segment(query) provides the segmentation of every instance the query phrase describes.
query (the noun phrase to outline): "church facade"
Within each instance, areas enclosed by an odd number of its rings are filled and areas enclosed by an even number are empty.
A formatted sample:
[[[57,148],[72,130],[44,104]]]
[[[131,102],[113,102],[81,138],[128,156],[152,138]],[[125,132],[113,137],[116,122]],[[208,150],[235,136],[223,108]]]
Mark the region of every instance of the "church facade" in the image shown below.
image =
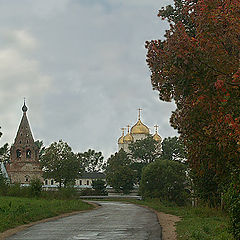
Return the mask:
[[[141,110],[143,109],[137,109],[139,110],[138,119],[137,123],[131,127],[129,124],[127,127],[127,132],[125,136],[125,128],[122,128],[122,135],[118,140],[118,150],[124,149],[123,150],[128,153],[129,153],[129,144],[136,142],[138,140],[142,140],[149,136],[151,134],[149,129],[146,125],[142,123],[141,118]],[[161,146],[161,143],[162,139],[158,133],[158,127],[157,125],[153,126],[156,128],[155,133],[152,135],[154,140],[160,144]]]
[[[27,112],[28,108],[26,106],[24,100],[24,104],[22,108],[23,114],[17,133],[15,140],[10,150],[10,162],[6,166],[6,168],[10,182],[13,183],[29,184],[31,179],[37,178],[43,181],[42,175],[42,171],[40,167],[39,156],[39,150],[37,146],[34,141],[34,140],[28,120],[27,116]]]

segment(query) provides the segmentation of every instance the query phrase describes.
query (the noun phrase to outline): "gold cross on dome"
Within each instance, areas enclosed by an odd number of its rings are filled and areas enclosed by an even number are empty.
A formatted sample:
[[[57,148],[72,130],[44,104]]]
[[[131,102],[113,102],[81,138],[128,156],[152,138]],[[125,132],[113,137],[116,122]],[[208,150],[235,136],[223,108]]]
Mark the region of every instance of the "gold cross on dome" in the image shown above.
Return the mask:
[[[127,125],[128,131],[129,134],[130,125]]]
[[[158,127],[160,126],[156,125],[155,126],[154,125],[155,129],[156,134],[158,131]]]
[[[121,128],[122,132],[123,137],[124,136],[125,128]]]
[[[140,121],[141,113],[142,109],[140,108],[137,110],[139,111],[138,118]]]

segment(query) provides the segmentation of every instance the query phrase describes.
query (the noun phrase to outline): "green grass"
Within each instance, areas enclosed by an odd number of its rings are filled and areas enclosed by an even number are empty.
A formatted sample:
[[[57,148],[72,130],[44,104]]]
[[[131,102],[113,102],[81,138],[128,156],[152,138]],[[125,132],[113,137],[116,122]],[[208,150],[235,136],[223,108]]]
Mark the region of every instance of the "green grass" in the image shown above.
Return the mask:
[[[21,225],[35,221],[59,215],[63,213],[71,212],[75,211],[91,209],[94,207],[80,200],[53,200],[37,199],[14,197],[0,197],[0,233],[8,229]]]
[[[176,224],[178,240],[233,240],[233,238],[228,231],[228,218],[226,214],[219,210],[213,209],[206,207],[194,207],[194,208],[190,206],[186,207],[180,207],[173,204],[167,203],[163,203],[158,199],[150,199],[142,201],[136,200],[127,200],[130,202],[142,205],[148,206],[160,212],[168,213],[173,215],[180,216],[182,220]]]

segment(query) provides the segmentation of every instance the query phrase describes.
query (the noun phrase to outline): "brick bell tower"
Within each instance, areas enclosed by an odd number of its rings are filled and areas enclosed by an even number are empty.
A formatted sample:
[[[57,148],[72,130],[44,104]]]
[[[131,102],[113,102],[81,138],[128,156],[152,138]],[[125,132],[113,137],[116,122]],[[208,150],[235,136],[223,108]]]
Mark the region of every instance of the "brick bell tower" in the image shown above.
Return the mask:
[[[23,114],[17,133],[14,143],[10,150],[10,163],[6,167],[11,183],[29,184],[32,179],[38,178],[43,182],[41,167],[40,169],[39,154],[39,149],[35,143],[33,137],[26,113],[28,109],[25,104],[25,99],[24,104],[22,108]]]

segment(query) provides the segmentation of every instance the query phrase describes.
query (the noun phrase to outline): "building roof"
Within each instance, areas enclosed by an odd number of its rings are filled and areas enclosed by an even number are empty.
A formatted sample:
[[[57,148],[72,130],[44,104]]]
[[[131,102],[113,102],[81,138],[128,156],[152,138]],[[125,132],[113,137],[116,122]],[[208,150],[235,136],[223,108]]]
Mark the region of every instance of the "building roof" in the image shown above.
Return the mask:
[[[141,122],[140,118],[137,123],[131,128],[131,134],[149,134],[149,128]]]
[[[82,173],[82,174],[80,178],[83,179],[105,179],[106,177],[104,173],[98,172],[86,172]]]
[[[27,112],[27,108],[24,101],[24,106],[22,108],[23,114],[18,130],[14,143],[17,144],[23,145],[25,146],[27,144],[33,144],[34,142],[33,136],[31,130],[27,117],[26,112]]]

